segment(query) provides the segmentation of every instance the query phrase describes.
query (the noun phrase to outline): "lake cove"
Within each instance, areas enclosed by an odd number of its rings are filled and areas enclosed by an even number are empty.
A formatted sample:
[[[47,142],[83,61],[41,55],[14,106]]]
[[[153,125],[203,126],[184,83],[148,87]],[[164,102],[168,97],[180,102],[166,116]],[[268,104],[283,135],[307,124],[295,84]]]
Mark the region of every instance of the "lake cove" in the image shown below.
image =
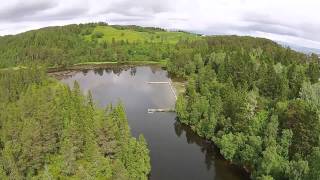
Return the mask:
[[[249,179],[249,175],[240,168],[233,165],[223,159],[218,150],[212,143],[198,136],[188,127],[178,122],[174,112],[158,112],[150,113],[147,109],[173,109],[175,104],[175,98],[170,86],[166,83],[151,84],[147,82],[169,82],[170,80],[166,71],[158,67],[148,66],[140,66],[136,67],[116,68],[85,70],[70,73],[61,79],[62,82],[72,87],[75,80],[78,82],[83,93],[87,94],[90,90],[94,100],[99,107],[104,107],[111,103],[116,104],[120,102],[124,104],[132,134],[137,138],[142,133],[147,141],[150,152],[152,171],[151,169],[150,179],[161,180],[195,179],[204,180],[208,179],[225,180],[236,180]]]

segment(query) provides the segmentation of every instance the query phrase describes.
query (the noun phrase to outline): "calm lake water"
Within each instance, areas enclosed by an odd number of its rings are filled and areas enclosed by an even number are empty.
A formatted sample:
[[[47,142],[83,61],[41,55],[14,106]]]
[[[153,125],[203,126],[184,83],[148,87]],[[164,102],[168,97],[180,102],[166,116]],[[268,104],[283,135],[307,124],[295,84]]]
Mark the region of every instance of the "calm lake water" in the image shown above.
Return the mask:
[[[203,180],[212,179],[221,180],[233,180],[248,179],[248,175],[240,169],[230,164],[223,159],[213,144],[201,138],[191,131],[191,129],[176,121],[176,114],[172,112],[168,112],[148,113],[148,108],[174,108],[175,99],[168,84],[148,84],[149,81],[168,81],[169,79],[166,71],[156,67],[147,67],[143,66],[132,68],[122,68],[87,70],[78,72],[71,76],[61,80],[72,87],[74,81],[78,81],[82,90],[85,94],[90,90],[97,105],[103,108],[110,103],[117,104],[120,100],[125,106],[127,115],[132,134],[136,137],[140,134],[144,135],[147,141],[150,151],[152,169],[150,179],[159,180],[197,180],[195,179]]]

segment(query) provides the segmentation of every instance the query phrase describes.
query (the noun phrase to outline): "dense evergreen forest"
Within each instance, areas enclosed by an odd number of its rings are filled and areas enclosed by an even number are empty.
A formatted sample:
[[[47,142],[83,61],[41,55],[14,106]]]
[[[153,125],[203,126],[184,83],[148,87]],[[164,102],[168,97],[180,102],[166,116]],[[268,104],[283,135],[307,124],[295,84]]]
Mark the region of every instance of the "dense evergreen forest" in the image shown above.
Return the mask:
[[[292,179],[296,180],[305,179],[316,180],[320,178],[320,73],[319,58],[315,55],[308,56],[281,47],[270,41],[261,39],[229,37],[210,37],[198,42],[185,42],[177,44],[177,49],[168,63],[168,69],[171,74],[188,79],[186,92],[177,99],[176,108],[180,121],[188,125],[201,136],[211,140],[218,146],[223,156],[232,162],[242,166],[252,173],[252,178],[264,180],[275,179]]]
[[[110,26],[103,23],[97,24],[71,25],[60,27],[51,27],[11,36],[0,37],[0,68],[5,68],[38,64],[53,67],[63,67],[85,62],[96,62],[165,61],[170,75],[187,81],[185,93],[180,95],[176,104],[176,110],[180,121],[188,125],[201,136],[213,141],[219,148],[222,155],[228,160],[245,168],[250,172],[253,179],[267,180],[272,179],[306,179],[315,180],[320,179],[320,63],[317,54],[306,55],[281,46],[270,40],[261,38],[230,36],[201,36],[184,32],[168,32],[162,29],[131,26]],[[1,75],[0,103],[2,168],[0,173],[4,176],[22,177],[67,176],[82,177],[88,175],[100,176],[105,173],[110,177],[122,175],[134,179],[145,176],[150,170],[145,142],[142,137],[138,141],[131,139],[122,106],[108,108],[104,112],[95,108],[90,97],[85,98],[80,95],[79,88],[72,90],[49,81],[45,76],[22,70]],[[137,158],[141,153],[145,159]],[[76,133],[82,136],[71,136]],[[107,164],[102,166],[96,164]]]
[[[14,71],[8,70],[0,72],[0,167],[0,180],[11,179],[17,180],[24,179],[146,179],[150,171],[150,160],[146,142],[142,135],[137,140],[131,136],[123,106],[120,104],[114,107],[110,106],[103,110],[96,108],[90,94],[86,97],[82,95],[76,82],[72,90],[54,80],[48,78],[44,71],[36,68],[28,68]]]

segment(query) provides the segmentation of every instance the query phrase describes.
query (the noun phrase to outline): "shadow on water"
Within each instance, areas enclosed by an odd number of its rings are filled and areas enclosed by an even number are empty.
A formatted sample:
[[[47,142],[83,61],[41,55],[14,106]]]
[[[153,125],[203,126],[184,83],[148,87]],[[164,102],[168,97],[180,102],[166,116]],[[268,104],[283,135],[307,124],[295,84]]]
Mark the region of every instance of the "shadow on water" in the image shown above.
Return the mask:
[[[205,162],[207,170],[214,169],[215,169],[216,174],[214,179],[220,180],[227,179],[250,179],[250,175],[241,168],[238,166],[232,164],[224,159],[224,157],[219,153],[219,149],[210,141],[203,138],[199,136],[188,126],[178,121],[177,117],[174,123],[174,128],[175,132],[178,137],[185,136],[186,139],[188,144],[195,144],[199,146],[201,150],[205,157]],[[235,177],[231,174],[227,172],[229,171],[236,172],[237,177]]]

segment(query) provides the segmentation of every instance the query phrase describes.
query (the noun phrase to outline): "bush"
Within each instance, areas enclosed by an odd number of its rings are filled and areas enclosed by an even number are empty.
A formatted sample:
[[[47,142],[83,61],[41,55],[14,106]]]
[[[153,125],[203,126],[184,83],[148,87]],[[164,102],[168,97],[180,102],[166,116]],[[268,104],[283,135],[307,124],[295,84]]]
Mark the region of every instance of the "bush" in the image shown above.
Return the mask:
[[[92,38],[101,38],[105,35],[101,32],[95,32],[92,36]]]

